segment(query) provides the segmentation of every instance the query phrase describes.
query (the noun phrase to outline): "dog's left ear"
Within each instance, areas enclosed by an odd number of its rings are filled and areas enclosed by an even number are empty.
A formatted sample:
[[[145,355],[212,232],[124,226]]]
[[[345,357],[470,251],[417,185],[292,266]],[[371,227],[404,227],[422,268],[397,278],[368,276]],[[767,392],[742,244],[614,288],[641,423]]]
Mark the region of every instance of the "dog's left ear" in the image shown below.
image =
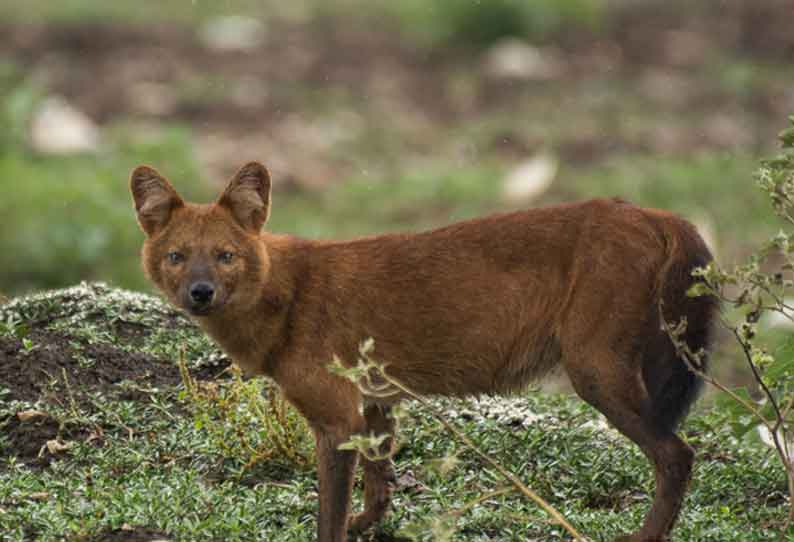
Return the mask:
[[[245,228],[257,234],[266,222],[269,215],[271,182],[268,170],[260,162],[250,162],[239,169],[219,198],[217,204],[230,210],[237,221]]]

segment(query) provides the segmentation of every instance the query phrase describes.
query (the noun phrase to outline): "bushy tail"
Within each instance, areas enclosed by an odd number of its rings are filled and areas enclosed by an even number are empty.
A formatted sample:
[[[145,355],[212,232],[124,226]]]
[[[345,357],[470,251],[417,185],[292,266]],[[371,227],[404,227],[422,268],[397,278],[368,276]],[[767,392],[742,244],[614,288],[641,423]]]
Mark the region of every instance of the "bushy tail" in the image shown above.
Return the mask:
[[[692,351],[710,348],[718,303],[714,296],[688,297],[687,292],[697,279],[691,276],[694,269],[708,264],[713,258],[705,243],[690,223],[676,217],[666,216],[659,219],[666,246],[666,261],[660,272],[656,290],[658,302],[651,308],[649,338],[643,353],[643,377],[651,398],[650,417],[657,429],[665,432],[674,431],[687,414],[702,388],[702,379],[690,370],[685,362],[678,357],[675,346],[661,325],[658,301],[662,301],[664,319],[674,325],[684,316],[688,323],[683,339]],[[707,358],[703,358],[703,369],[706,370]]]

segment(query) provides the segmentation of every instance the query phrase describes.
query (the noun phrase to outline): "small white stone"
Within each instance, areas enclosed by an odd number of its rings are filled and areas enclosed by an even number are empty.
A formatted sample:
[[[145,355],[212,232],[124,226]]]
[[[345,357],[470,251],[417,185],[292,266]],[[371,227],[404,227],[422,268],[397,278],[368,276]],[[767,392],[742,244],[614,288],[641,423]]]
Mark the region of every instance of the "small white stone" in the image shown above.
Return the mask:
[[[31,126],[31,145],[35,151],[46,154],[70,154],[96,151],[99,143],[99,130],[95,124],[88,116],[71,105],[64,99],[60,97],[53,97],[45,99],[34,114]]]
[[[542,152],[523,162],[511,171],[504,180],[503,191],[503,197],[506,201],[511,203],[528,202],[543,194],[551,185],[556,176],[558,169],[558,161],[554,156],[546,152]]]
[[[774,440],[771,432],[764,425],[759,425],[757,429],[760,438],[763,443],[771,448],[775,448]],[[788,442],[789,456],[789,460],[794,460],[794,442],[790,441]],[[782,434],[779,434],[779,437],[782,444]]]
[[[499,79],[534,80],[542,80],[553,79],[561,75],[562,69],[561,62],[552,55],[517,38],[506,38],[496,43],[486,52],[484,67],[486,74]]]
[[[265,36],[265,27],[260,20],[250,17],[235,15],[212,18],[200,30],[200,39],[208,48],[219,51],[248,51],[256,48],[264,42]]]
[[[762,323],[769,327],[792,329],[794,328],[794,311],[789,311],[784,309],[785,314],[775,311],[766,311],[762,319]],[[784,301],[785,305],[789,307],[794,307],[794,298],[785,298]]]

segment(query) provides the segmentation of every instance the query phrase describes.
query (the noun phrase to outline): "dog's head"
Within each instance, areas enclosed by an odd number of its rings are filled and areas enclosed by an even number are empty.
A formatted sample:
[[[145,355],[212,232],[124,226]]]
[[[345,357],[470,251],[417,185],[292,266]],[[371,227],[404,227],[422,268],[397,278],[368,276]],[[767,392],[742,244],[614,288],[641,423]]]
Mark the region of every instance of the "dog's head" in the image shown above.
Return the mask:
[[[253,305],[269,275],[270,263],[266,246],[260,236],[261,229],[268,218],[271,182],[267,169],[256,161],[245,165],[235,174],[217,200],[210,204],[196,204],[185,202],[167,180],[153,168],[139,165],[132,173],[130,185],[138,221],[146,236],[142,252],[143,267],[147,275],[172,303],[196,317],[203,317],[228,309],[238,310]]]

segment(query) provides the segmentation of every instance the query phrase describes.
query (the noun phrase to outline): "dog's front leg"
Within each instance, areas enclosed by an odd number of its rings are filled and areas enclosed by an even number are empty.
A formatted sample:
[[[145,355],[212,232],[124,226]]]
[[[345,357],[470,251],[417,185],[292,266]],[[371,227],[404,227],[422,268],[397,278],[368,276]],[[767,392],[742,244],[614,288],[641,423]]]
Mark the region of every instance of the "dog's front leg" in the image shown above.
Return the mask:
[[[338,446],[349,439],[349,435],[340,435],[335,432],[322,429],[315,429],[316,447],[318,463],[319,497],[318,542],[344,542],[347,538],[347,523],[351,505],[351,495],[358,452],[346,450],[342,451],[338,450]]]

